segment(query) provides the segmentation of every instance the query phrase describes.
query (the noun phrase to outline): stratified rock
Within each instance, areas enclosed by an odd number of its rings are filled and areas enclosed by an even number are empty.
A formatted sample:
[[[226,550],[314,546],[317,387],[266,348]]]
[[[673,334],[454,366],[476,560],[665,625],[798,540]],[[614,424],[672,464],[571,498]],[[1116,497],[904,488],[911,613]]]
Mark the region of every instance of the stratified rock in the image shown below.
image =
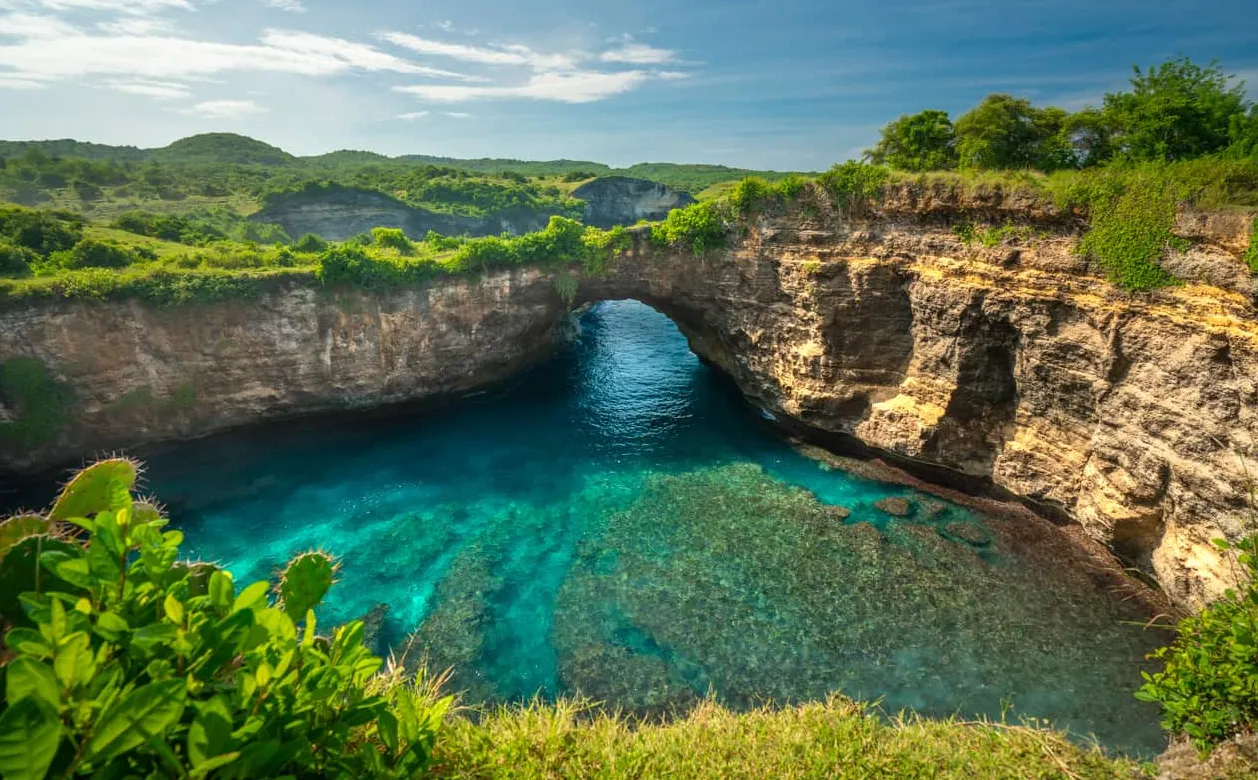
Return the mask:
[[[390,608],[387,603],[376,603],[362,619],[363,623],[363,645],[380,655],[384,655],[387,649],[380,646],[382,628]]]
[[[573,191],[573,197],[586,201],[586,208],[583,220],[586,224],[606,229],[618,225],[634,225],[640,220],[656,221],[665,218],[671,210],[694,203],[695,199],[688,193],[676,190],[654,181],[615,176],[597,178]]]
[[[912,513],[912,506],[906,498],[892,497],[875,502],[874,507],[887,514],[897,517],[909,517]]]

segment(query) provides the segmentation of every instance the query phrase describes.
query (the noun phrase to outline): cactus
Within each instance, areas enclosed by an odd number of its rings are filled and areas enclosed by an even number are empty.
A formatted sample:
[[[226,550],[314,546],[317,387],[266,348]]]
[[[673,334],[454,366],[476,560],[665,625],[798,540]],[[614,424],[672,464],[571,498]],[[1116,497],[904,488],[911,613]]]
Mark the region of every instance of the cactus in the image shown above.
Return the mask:
[[[162,510],[155,502],[144,500],[133,503],[132,509],[131,522],[135,525],[158,523],[164,525],[166,521],[162,514]]]
[[[55,522],[70,521],[77,518],[90,518],[101,511],[117,511],[132,506],[131,490],[134,486],[137,478],[136,464],[128,459],[116,458],[100,461],[78,473],[66,486],[56,501],[49,515],[49,519]]]
[[[294,557],[288,564],[281,575],[277,590],[280,596],[282,608],[295,622],[305,619],[307,610],[312,609],[320,603],[332,585],[339,565],[329,554],[321,551],[310,551]]]
[[[52,523],[44,517],[32,514],[14,516],[0,523],[0,560],[2,560],[11,548],[24,538],[29,536],[49,533],[52,527]]]

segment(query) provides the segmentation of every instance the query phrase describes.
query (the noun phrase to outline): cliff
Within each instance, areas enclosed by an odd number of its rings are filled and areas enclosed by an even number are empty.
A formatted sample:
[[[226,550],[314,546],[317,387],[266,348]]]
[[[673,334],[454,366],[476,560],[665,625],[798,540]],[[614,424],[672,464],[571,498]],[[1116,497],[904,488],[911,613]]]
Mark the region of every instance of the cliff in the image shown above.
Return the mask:
[[[503,209],[484,216],[474,216],[440,213],[412,206],[383,192],[346,186],[270,195],[262,209],[250,217],[254,221],[279,224],[293,237],[313,233],[329,240],[344,240],[377,227],[401,228],[411,239],[420,240],[431,230],[446,236],[485,236],[506,233],[518,235],[542,229],[558,210],[520,206]],[[604,228],[634,224],[641,220],[662,220],[671,209],[694,203],[693,197],[656,182],[625,177],[603,177],[587,183],[573,192],[573,197],[585,201],[584,223]]]
[[[1174,601],[1187,606],[1209,598],[1226,585],[1230,569],[1210,540],[1240,535],[1246,518],[1244,453],[1254,457],[1253,422],[1258,405],[1258,328],[1252,279],[1238,257],[1248,240],[1248,220],[1184,212],[1176,231],[1193,239],[1193,248],[1172,258],[1180,274],[1207,280],[1133,296],[1113,287],[1075,251],[1081,227],[1076,216],[1006,194],[968,196],[919,186],[892,191],[877,210],[858,215],[838,213],[822,198],[760,214],[741,226],[729,249],[697,258],[687,250],[656,251],[639,232],[636,246],[603,276],[581,279],[577,302],[617,297],[642,299],[674,318],[700,354],[729,374],[750,398],[785,422],[822,432],[849,434],[875,449],[969,476],[1081,524],[1088,533],[1158,579]],[[523,268],[388,292],[328,291],[297,284],[280,287],[256,301],[159,309],[133,303],[34,304],[0,312],[0,358],[35,356],[76,392],[72,419],[51,442],[33,450],[0,444],[9,468],[31,468],[145,440],[196,435],[265,418],[450,395],[495,381],[548,350],[566,310],[549,273]],[[998,225],[1015,218],[1019,226],[990,246],[962,241],[952,227],[974,221]]]
[[[696,200],[688,193],[678,191],[656,182],[617,176],[610,176],[596,179],[583,185],[573,192],[573,196],[586,202],[583,220],[585,224],[606,229],[619,225],[632,225],[641,220],[654,221],[664,219],[671,210],[692,204]]]

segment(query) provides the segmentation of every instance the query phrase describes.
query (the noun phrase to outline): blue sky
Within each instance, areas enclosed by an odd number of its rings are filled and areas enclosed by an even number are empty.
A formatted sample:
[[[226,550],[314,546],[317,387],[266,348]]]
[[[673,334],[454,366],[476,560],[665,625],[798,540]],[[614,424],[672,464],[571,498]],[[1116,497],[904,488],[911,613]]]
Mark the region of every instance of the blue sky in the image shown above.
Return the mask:
[[[350,147],[394,154],[592,159],[618,165],[644,161],[707,162],[761,168],[817,170],[858,154],[895,115],[931,107],[959,114],[993,90],[1072,108],[1098,102],[1104,93],[1124,86],[1133,63],[1152,64],[1181,52],[1203,63],[1215,57],[1258,91],[1258,0],[943,0],[939,2],[812,0],[640,0],[614,3],[571,0],[0,0],[0,139],[68,138],[155,147],[200,131],[240,131],[303,155]]]

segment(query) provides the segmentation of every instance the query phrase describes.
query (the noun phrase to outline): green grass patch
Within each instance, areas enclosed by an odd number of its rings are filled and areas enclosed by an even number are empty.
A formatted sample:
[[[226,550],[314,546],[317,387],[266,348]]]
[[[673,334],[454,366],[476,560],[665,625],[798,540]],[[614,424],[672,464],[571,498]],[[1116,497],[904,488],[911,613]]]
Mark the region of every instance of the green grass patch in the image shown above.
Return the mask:
[[[15,417],[12,421],[0,422],[0,440],[7,441],[25,451],[33,450],[54,440],[69,420],[73,403],[73,389],[54,378],[41,360],[31,357],[13,357],[0,364],[0,396]]]
[[[1108,757],[1098,749],[1077,746],[1058,733],[1037,728],[903,718],[888,723],[864,706],[836,696],[827,702],[735,713],[708,701],[683,719],[666,723],[640,722],[601,713],[573,702],[498,709],[472,721],[456,717],[439,733],[431,773],[448,778],[696,778],[966,778],[1131,778],[1145,775],[1132,760]]]

